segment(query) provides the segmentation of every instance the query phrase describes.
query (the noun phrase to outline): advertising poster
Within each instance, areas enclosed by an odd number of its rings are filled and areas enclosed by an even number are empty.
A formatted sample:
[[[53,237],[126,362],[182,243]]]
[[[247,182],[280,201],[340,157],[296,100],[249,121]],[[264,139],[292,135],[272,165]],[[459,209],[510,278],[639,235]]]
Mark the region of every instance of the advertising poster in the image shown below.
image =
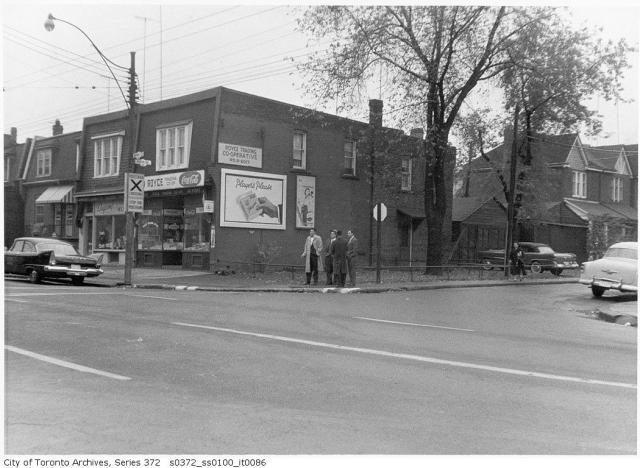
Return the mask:
[[[307,176],[297,176],[296,207],[296,228],[315,228],[315,177]]]
[[[225,169],[221,169],[221,203],[222,209],[220,225],[224,227],[237,227],[253,229],[286,229],[286,175],[273,174]]]

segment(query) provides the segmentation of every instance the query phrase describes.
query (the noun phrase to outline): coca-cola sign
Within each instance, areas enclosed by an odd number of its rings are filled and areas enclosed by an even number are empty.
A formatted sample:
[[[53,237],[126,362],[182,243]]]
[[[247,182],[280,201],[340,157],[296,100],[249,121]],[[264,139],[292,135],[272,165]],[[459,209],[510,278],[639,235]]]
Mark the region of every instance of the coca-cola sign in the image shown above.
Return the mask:
[[[179,182],[182,187],[192,187],[199,186],[202,179],[202,177],[199,172],[193,171],[189,172],[182,173],[179,177]]]
[[[147,176],[145,178],[144,190],[147,192],[165,190],[190,188],[204,186],[204,170],[199,170],[197,171],[190,171],[173,173]]]

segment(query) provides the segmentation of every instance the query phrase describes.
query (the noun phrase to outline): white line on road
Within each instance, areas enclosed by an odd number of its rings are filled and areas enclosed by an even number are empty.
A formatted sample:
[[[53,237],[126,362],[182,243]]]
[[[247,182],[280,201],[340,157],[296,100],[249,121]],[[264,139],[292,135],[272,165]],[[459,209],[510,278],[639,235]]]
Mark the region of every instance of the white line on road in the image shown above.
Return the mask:
[[[8,298],[4,300],[7,302],[13,302],[24,303],[28,303],[31,301],[22,300],[18,299],[14,299]]]
[[[443,329],[471,332],[474,332],[474,330],[468,329],[451,327],[431,325],[427,324],[422,324],[406,322],[392,321],[388,320],[376,319],[365,317],[352,317],[355,319],[384,323],[403,325],[412,326]]]
[[[173,301],[177,301],[179,299],[173,298],[159,296],[141,295],[139,295],[128,294],[125,296],[129,297],[133,297],[150,298],[156,299]]]
[[[131,380],[131,378],[124,376],[103,371],[61,360],[36,353],[9,345],[5,345],[5,348],[10,351],[36,359],[52,364],[72,369],[77,371],[95,374],[98,375],[119,380]]]
[[[9,294],[4,297],[24,297],[29,296],[27,297],[34,296],[57,296],[80,295],[105,295],[122,294],[119,292],[82,292],[78,293],[68,292],[55,293],[29,293]]]
[[[174,325],[212,330],[240,335],[256,337],[285,342],[303,344],[311,346],[348,351],[373,355],[383,356],[457,367],[481,370],[528,377],[533,377],[570,382],[605,385],[609,386],[629,388],[637,388],[636,384],[629,383],[608,381],[575,377],[506,368],[456,361],[446,360],[437,358],[400,353],[396,353],[366,348],[354,347],[300,339],[268,334],[259,333],[209,326],[177,322],[173,322]]]

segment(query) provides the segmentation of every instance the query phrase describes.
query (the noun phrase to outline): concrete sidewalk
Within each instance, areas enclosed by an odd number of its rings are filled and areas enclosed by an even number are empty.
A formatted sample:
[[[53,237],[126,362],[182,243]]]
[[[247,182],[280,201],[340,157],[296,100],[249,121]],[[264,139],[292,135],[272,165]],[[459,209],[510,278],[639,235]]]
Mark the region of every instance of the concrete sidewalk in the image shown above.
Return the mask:
[[[545,275],[538,277],[530,276],[522,282],[504,279],[447,280],[435,277],[428,279],[383,282],[379,284],[371,281],[364,281],[355,288],[338,288],[324,285],[321,281],[318,285],[307,286],[302,282],[303,274],[298,272],[297,279],[289,272],[252,273],[242,272],[225,274],[177,269],[133,268],[131,287],[153,289],[196,290],[226,292],[283,292],[306,293],[376,293],[394,291],[421,290],[453,288],[486,287],[529,284],[552,284],[577,283],[577,277],[553,277]],[[86,280],[88,284],[100,284],[106,286],[124,286],[124,268],[120,266],[103,266],[104,272],[100,277]]]

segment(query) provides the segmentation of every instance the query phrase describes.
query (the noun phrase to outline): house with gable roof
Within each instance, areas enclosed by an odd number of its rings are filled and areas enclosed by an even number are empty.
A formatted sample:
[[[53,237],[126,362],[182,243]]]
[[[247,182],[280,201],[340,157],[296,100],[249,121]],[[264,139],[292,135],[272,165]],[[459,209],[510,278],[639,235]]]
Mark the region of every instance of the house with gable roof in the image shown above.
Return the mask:
[[[594,147],[583,144],[578,133],[558,135],[534,135],[531,150],[531,164],[537,164],[537,170],[527,171],[526,182],[530,191],[528,203],[534,198],[535,210],[522,201],[522,209],[514,234],[514,241],[530,241],[546,243],[557,251],[575,253],[580,262],[600,255],[610,244],[623,240],[635,240],[637,232],[637,145],[623,145]],[[481,250],[504,247],[506,215],[506,200],[498,177],[501,172],[508,179],[511,142],[506,141],[482,157],[475,158],[459,172],[455,186],[452,218],[453,248],[450,261],[478,261],[477,254]],[[519,169],[524,166],[523,160],[518,159]]]

